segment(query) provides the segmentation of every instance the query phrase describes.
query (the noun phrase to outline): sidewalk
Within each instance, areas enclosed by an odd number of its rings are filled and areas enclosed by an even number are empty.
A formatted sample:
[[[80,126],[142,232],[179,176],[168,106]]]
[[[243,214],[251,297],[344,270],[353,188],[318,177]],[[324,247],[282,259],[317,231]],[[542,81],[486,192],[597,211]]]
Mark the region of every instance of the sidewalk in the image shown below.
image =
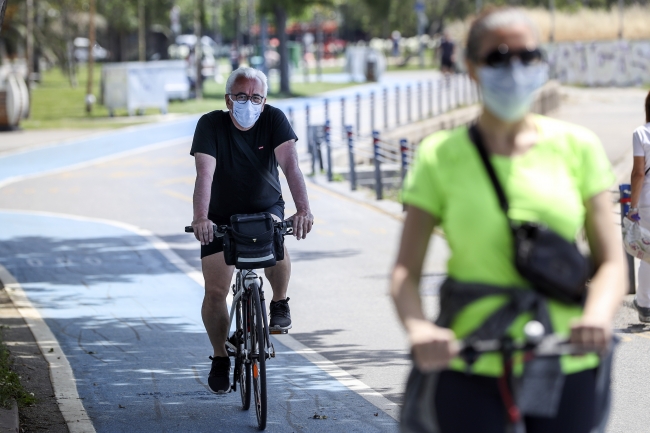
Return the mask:
[[[635,128],[644,124],[644,100],[647,94],[647,90],[632,88],[582,88],[562,87],[563,97],[559,108],[551,117],[578,124],[586,127],[598,135],[612,164],[619,183],[629,183],[633,159],[632,154],[632,134]]]

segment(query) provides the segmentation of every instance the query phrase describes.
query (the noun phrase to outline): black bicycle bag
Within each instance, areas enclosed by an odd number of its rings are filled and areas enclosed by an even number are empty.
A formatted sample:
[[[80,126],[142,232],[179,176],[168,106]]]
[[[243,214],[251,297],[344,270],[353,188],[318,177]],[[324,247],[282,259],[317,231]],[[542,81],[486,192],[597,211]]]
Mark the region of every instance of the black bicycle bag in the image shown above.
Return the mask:
[[[223,236],[224,256],[226,264],[233,265],[238,269],[257,269],[275,266],[277,261],[282,260],[284,255],[284,248],[282,243],[280,244],[281,254],[277,253],[278,243],[278,238],[283,236],[275,229],[274,220],[269,212],[253,214],[238,214],[231,217],[231,229]]]

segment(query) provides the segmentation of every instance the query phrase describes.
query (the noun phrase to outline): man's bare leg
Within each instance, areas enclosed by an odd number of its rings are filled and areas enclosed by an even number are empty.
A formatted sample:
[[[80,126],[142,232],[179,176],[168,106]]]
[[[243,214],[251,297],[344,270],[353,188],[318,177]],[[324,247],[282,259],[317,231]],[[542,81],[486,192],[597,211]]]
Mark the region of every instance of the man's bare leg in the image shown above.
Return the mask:
[[[265,275],[269,281],[273,292],[273,296],[272,300],[276,302],[285,299],[286,297],[291,271],[291,261],[286,246],[284,248],[284,260],[280,261],[274,266],[269,268],[264,268]]]
[[[202,258],[202,268],[205,281],[205,293],[201,311],[203,322],[213,348],[213,357],[228,357],[225,347],[229,327],[229,314],[226,301],[232,278],[234,267],[225,264],[222,252]]]

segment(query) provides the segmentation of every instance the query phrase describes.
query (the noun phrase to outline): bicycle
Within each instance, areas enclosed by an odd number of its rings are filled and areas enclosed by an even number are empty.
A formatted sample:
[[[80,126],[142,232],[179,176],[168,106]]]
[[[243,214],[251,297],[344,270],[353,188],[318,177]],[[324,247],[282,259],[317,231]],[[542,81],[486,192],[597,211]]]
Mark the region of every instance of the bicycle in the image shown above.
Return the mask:
[[[249,410],[251,401],[251,378],[252,378],[257,421],[259,430],[266,429],[267,412],[266,360],[275,357],[275,350],[273,344],[270,340],[270,334],[284,334],[288,331],[274,330],[270,332],[268,326],[262,278],[256,274],[254,269],[243,269],[237,268],[235,284],[232,285],[233,299],[229,314],[230,328],[235,320],[235,333],[227,339],[226,346],[229,356],[235,359],[231,389],[236,392],[238,383],[243,410]],[[292,221],[274,222],[275,227],[284,236],[293,234]],[[213,228],[215,237],[223,237],[232,226],[214,224]],[[193,233],[192,226],[185,226],[185,232]]]

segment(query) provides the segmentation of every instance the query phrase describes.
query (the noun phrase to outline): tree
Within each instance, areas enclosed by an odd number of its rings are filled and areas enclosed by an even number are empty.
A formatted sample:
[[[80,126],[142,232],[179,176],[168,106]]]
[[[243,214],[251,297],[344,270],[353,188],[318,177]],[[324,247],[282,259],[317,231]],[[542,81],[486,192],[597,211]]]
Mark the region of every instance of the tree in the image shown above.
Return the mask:
[[[8,4],[8,0],[0,0],[0,31],[2,30],[2,26],[4,19],[5,14],[7,5]]]
[[[280,43],[278,49],[280,56],[280,93],[286,94],[290,94],[289,60],[288,41],[286,30],[286,24],[288,16],[297,16],[303,13],[308,6],[317,4],[332,5],[332,2],[327,0],[264,0],[261,4],[261,13],[272,13],[274,17],[276,33]]]

